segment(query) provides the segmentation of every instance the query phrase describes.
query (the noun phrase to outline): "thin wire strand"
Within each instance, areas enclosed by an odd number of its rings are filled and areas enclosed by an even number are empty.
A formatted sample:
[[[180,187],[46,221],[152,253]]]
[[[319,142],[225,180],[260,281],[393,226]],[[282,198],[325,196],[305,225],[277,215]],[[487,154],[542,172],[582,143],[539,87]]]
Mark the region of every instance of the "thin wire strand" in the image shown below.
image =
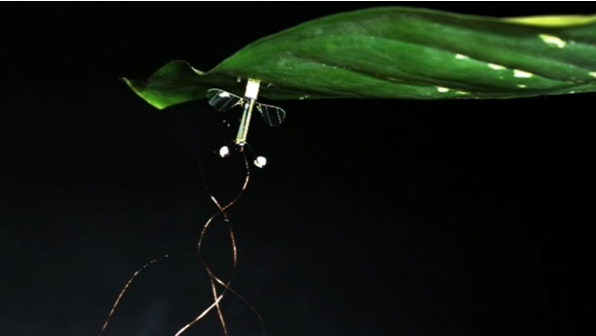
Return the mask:
[[[99,334],[101,336],[107,327],[112,317],[124,294],[137,276],[144,270],[150,266],[164,259],[169,257],[169,255],[165,255],[155,259],[144,265],[135,272],[121,291],[112,307],[112,308]]]
[[[228,336],[227,327],[219,304],[226,292],[229,291],[248,305],[251,310],[255,313],[261,325],[263,331],[262,335],[265,336],[266,332],[263,320],[261,316],[253,305],[247,300],[230,287],[231,281],[235,273],[237,266],[237,248],[234,233],[232,227],[229,223],[229,219],[225,210],[235,204],[243,194],[247,188],[250,178],[250,167],[244,151],[243,155],[246,171],[246,175],[244,183],[239,193],[233,201],[222,207],[209,189],[205,180],[202,166],[199,161],[199,168],[204,187],[212,200],[219,210],[210,217],[204,225],[197,244],[198,257],[207,272],[209,276],[211,285],[214,302],[193,320],[180,329],[174,336],[178,336],[204,317],[210,311],[216,306],[219,318],[225,335]],[[201,250],[204,237],[207,229],[211,223],[219,214],[223,214],[224,220],[228,225],[233,252],[233,268],[229,280],[225,283],[212,272],[202,256]],[[99,334],[101,336],[107,327],[125,293],[136,278],[141,272],[158,262],[171,256],[167,254],[163,256],[155,259],[144,265],[135,272],[119,294],[106,319]],[[221,285],[224,289],[218,297],[216,283]],[[228,132],[230,132],[230,125],[227,123]]]
[[[229,288],[232,279],[235,273],[237,265],[237,248],[232,227],[228,224],[230,236],[232,244],[233,254],[233,264],[232,273],[228,281],[225,283],[213,273],[202,256],[201,250],[204,237],[209,226],[213,220],[217,215],[222,214],[226,223],[229,223],[229,219],[225,211],[227,209],[235,203],[245,191],[250,179],[250,171],[246,157],[244,155],[246,170],[246,176],[245,181],[240,192],[235,199],[223,207],[220,204],[210,191],[205,182],[202,167],[200,169],[205,188],[211,199],[217,207],[219,211],[212,216],[205,224],[198,240],[197,249],[199,257],[205,269],[209,275],[214,299],[214,303],[192,321],[188,323],[174,335],[178,336],[201,319],[213,308],[217,308],[218,313],[222,327],[226,336],[228,335],[224,317],[219,303]],[[218,283],[224,287],[223,292],[218,297],[216,283]]]
[[[133,274],[118,296],[110,311],[106,320],[103,325],[99,335],[103,333],[109,324],[110,321],[114,314],[117,307],[122,299],[124,294],[138,275],[149,267],[165,259],[170,259],[178,254],[167,254],[152,260],[141,267]],[[199,257],[191,253],[185,253],[177,256],[184,256]]]
[[[212,200],[217,207],[219,211],[210,218],[203,227],[197,246],[198,255],[205,269],[209,273],[214,303],[193,320],[187,324],[177,332],[175,336],[179,336],[187,329],[204,317],[210,310],[216,307],[222,328],[226,336],[228,335],[227,328],[219,302],[223,299],[223,297],[228,290],[247,304],[256,315],[259,320],[263,332],[262,335],[265,336],[266,332],[263,320],[261,316],[253,305],[230,287],[231,281],[235,273],[237,265],[237,249],[233,229],[229,223],[229,219],[225,210],[237,202],[246,190],[250,179],[250,167],[245,152],[242,150],[246,172],[245,180],[241,190],[234,200],[223,207],[220,204],[208,188],[201,165],[199,164],[200,171],[202,180],[206,190]],[[229,280],[225,283],[212,272],[202,256],[201,249],[204,236],[209,225],[218,214],[222,214],[224,220],[228,225],[230,237],[232,243],[233,255],[233,268]],[[216,283],[220,284],[224,289],[219,297],[217,291]],[[231,128],[227,122],[228,130]]]

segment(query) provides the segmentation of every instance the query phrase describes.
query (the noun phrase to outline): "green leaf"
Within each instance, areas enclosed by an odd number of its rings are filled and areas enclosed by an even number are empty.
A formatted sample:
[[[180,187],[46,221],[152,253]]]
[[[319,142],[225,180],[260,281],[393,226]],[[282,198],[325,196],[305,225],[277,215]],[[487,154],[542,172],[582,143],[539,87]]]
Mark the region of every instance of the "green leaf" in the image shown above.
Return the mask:
[[[395,7],[382,7],[337,14],[304,23],[253,42],[225,60],[208,72],[200,72],[184,61],[174,61],[165,65],[146,81],[124,79],[139,96],[160,110],[172,105],[205,98],[207,89],[215,87],[240,95],[244,94],[244,86],[238,79],[256,78],[262,82],[260,96],[276,100],[299,99],[334,99],[351,98],[374,99],[496,99],[566,94],[596,91],[596,16],[557,16],[514,18],[494,18],[465,15],[422,9]]]

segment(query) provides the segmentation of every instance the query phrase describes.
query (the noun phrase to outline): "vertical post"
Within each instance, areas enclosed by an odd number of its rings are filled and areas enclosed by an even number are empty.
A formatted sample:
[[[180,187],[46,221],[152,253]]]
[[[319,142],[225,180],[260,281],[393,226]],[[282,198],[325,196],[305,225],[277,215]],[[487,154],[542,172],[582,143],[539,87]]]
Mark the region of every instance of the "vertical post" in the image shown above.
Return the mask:
[[[252,112],[255,102],[257,98],[260,85],[259,81],[253,79],[249,79],[246,86],[245,97],[248,101],[245,103],[244,108],[243,114],[237,136],[235,141],[237,145],[243,146],[246,142],[249,125]]]

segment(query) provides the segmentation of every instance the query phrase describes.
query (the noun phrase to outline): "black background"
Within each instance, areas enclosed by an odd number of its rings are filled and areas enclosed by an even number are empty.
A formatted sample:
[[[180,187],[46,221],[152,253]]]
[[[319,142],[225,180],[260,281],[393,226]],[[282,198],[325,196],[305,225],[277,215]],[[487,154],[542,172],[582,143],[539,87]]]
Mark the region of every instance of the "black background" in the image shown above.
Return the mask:
[[[237,237],[240,264],[232,286],[261,312],[270,336],[310,335],[537,335],[574,334],[581,316],[584,276],[591,268],[589,227],[594,223],[588,196],[593,190],[593,94],[499,101],[304,101],[279,103],[289,114],[281,128],[271,129],[256,117],[248,138],[254,148],[270,160],[266,170],[253,170],[247,192],[228,213]],[[211,154],[229,138],[224,124],[205,102],[188,103],[159,112],[136,96],[117,77],[145,78],[172,59],[183,59],[206,71],[248,43],[301,22],[337,12],[381,5],[417,6],[479,15],[514,16],[545,14],[590,14],[589,6],[581,3],[369,3],[157,3],[44,5],[3,3],[1,7],[1,269],[0,334],[5,335],[97,335],[120,289],[138,267],[162,254],[192,252],[203,224],[216,210],[204,189],[198,169],[199,156],[203,159],[208,186],[223,203],[237,194],[244,178],[240,157],[222,161]],[[104,335],[172,335],[211,303],[207,276],[196,260],[180,257],[160,262],[141,274],[126,295]],[[231,268],[231,252],[224,222],[218,219],[208,233],[204,253],[211,266],[225,278]],[[259,335],[259,322],[249,308],[231,295],[222,304],[231,335]],[[184,335],[222,335],[214,310]]]

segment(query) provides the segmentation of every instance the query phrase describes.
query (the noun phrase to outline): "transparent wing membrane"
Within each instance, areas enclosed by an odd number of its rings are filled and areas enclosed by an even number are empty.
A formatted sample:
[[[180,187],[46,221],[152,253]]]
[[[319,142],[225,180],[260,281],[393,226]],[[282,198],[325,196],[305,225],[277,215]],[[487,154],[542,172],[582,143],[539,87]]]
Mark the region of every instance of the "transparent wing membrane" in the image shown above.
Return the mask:
[[[243,106],[247,101],[247,99],[220,89],[209,89],[206,97],[209,99],[209,104],[217,111],[224,112],[236,106]],[[255,107],[257,108],[267,125],[274,127],[280,126],[285,119],[287,113],[282,109],[272,105],[263,104],[255,101]]]
[[[256,106],[261,115],[267,124],[272,127],[276,127],[280,126],[285,119],[287,113],[282,109],[275,106],[258,103],[257,102]]]
[[[238,105],[242,106],[245,102],[244,98],[243,98],[220,89],[209,89],[207,95],[209,99],[209,104],[215,109],[222,112],[226,111]]]

